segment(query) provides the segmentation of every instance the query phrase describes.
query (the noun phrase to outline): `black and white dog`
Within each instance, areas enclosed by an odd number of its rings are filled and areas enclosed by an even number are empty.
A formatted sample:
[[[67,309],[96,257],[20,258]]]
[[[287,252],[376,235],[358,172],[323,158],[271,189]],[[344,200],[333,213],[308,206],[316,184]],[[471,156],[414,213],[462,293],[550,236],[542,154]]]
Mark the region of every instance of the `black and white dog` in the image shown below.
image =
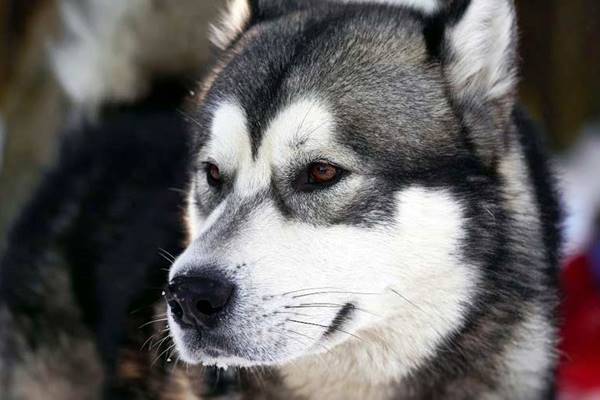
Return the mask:
[[[186,81],[201,65],[194,46],[201,35],[193,22],[204,2],[188,0],[173,4],[142,0],[118,2],[60,0],[75,39],[54,48],[55,69],[64,88],[81,108],[100,110],[96,124],[80,126],[65,137],[58,165],[50,172],[14,226],[0,264],[0,397],[10,399],[154,398],[163,399],[202,397],[208,384],[191,368],[191,382],[181,368],[163,366],[170,344],[156,367],[157,354],[140,349],[154,329],[143,324],[152,319],[153,305],[168,277],[157,251],[182,252],[169,271],[167,290],[169,329],[179,357],[186,362],[240,371],[243,380],[232,384],[232,398],[397,399],[539,399],[551,396],[556,355],[556,269],[560,245],[559,210],[548,165],[530,121],[516,104],[517,48],[514,5],[511,0],[233,0],[211,36],[219,59],[193,100],[186,126],[179,112],[188,89],[172,81],[157,83],[142,102],[139,96],[158,72]],[[218,390],[230,390],[222,376]],[[183,207],[188,234],[185,241]]]
[[[516,35],[514,6],[510,0],[353,2],[319,1],[236,0],[212,35],[221,50],[220,61],[198,95],[195,125],[194,171],[189,191],[187,219],[191,238],[188,248],[171,267],[167,294],[170,332],[184,361],[224,367],[275,366],[284,388],[301,397],[319,399],[451,398],[456,399],[541,399],[551,387],[554,364],[557,247],[557,207],[547,168],[522,113],[516,108]]]

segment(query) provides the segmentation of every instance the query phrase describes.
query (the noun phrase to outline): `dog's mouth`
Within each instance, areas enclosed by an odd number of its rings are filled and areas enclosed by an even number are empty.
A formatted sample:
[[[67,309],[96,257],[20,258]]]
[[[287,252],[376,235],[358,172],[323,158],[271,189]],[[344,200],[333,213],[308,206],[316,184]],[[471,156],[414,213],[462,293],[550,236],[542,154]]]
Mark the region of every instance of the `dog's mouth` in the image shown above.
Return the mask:
[[[328,324],[322,324],[311,319],[291,316],[281,320],[271,321],[252,332],[242,326],[235,327],[226,325],[215,329],[206,329],[198,326],[182,328],[175,321],[171,321],[176,327],[172,332],[179,351],[185,361],[192,363],[201,363],[206,365],[250,367],[264,365],[280,365],[288,361],[314,353],[318,353],[328,349],[328,345],[338,340],[355,336],[346,329],[357,307],[351,302],[347,302],[339,308]]]

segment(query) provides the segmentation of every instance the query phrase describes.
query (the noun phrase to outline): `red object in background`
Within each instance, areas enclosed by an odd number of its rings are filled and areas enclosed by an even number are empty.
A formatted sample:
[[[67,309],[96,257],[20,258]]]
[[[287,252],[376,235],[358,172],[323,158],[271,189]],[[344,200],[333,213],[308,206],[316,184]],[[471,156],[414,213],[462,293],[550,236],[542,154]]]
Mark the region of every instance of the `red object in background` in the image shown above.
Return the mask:
[[[562,274],[563,303],[561,308],[562,320],[561,336],[562,340],[560,347],[561,355],[561,362],[558,372],[558,392],[561,397],[577,399],[584,398],[600,398],[600,283],[596,278],[600,260],[596,259],[597,251],[593,251],[588,254],[579,256],[570,261],[565,268]]]

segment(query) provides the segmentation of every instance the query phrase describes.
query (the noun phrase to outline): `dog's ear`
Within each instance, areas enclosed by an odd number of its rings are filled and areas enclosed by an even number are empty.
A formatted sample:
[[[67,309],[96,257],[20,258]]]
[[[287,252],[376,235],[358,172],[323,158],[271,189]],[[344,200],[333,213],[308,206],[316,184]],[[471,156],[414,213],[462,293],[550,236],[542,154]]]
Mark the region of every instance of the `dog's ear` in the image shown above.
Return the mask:
[[[430,15],[430,21],[427,26],[425,36],[431,53],[440,58],[453,101],[461,114],[477,152],[487,164],[492,164],[501,150],[516,98],[517,74],[517,66],[516,51],[517,47],[515,10],[513,0],[440,0],[440,9]]]
[[[450,20],[445,35],[446,44],[445,65],[446,73],[455,93],[461,101],[481,100],[494,101],[513,95],[516,84],[516,21],[513,0],[454,0],[449,11]]]
[[[211,26],[210,38],[213,45],[218,49],[225,50],[248,29],[254,24],[271,19],[273,19],[292,12],[306,8],[325,0],[229,0],[218,22]]]
[[[250,0],[229,0],[226,5],[218,21],[210,26],[210,42],[218,49],[224,50],[229,47],[231,43],[237,39],[249,27],[252,20],[252,5]]]

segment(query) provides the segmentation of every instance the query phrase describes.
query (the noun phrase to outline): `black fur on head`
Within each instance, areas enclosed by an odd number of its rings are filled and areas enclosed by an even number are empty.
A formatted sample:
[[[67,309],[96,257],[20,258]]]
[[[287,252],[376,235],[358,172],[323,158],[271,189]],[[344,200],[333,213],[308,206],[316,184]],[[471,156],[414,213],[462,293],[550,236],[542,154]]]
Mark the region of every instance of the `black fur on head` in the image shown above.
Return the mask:
[[[423,37],[431,62],[441,65],[448,95],[458,117],[462,123],[467,143],[487,167],[493,168],[502,154],[511,114],[516,98],[517,68],[516,53],[517,47],[514,2],[510,0],[440,0],[433,11],[430,6],[419,7],[419,3],[398,1],[390,4],[379,4],[380,7],[397,7],[407,9],[421,20]],[[235,0],[230,3],[219,24],[213,26],[213,43],[222,53],[231,50],[242,36],[256,33],[253,28],[284,18],[292,18],[299,13],[324,12],[347,7],[364,7],[364,2],[345,1],[285,0]],[[372,3],[387,3],[382,1],[372,1]]]

